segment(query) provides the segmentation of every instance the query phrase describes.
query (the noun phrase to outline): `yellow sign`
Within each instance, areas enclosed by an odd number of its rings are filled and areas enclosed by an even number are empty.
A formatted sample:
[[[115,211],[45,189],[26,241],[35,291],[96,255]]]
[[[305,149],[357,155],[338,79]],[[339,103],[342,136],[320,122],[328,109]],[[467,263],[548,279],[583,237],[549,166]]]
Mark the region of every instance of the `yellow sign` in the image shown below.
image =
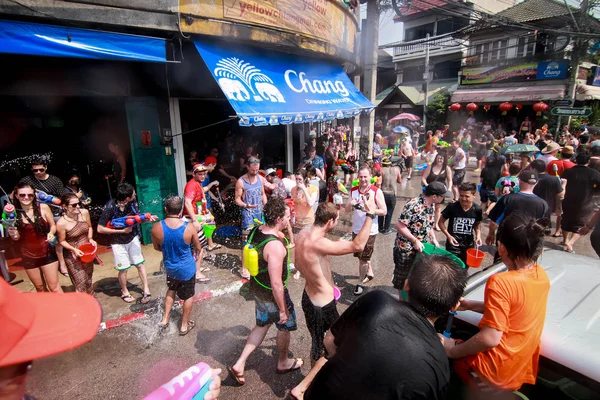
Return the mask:
[[[260,2],[251,0],[223,0],[224,19],[231,19],[293,31],[298,31],[327,41],[331,40],[332,28],[332,4],[327,0],[265,0]]]
[[[213,19],[220,19],[295,33],[321,40],[329,44],[354,52],[354,40],[357,29],[356,20],[344,7],[341,2],[334,0],[180,0],[180,13],[190,15]],[[182,27],[184,31],[199,33],[194,28],[182,23]]]

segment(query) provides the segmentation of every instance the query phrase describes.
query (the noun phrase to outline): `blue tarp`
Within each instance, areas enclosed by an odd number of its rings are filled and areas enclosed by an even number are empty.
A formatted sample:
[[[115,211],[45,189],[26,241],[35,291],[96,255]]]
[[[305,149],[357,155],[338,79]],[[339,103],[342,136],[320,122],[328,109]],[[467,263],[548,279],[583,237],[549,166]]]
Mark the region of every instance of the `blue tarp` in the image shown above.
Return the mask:
[[[196,38],[194,42],[203,59],[240,119],[239,123],[243,126],[258,126],[322,121],[356,116],[362,112],[370,112],[375,106],[371,103],[359,92],[339,65],[321,60],[262,49],[211,43]]]
[[[31,23],[0,20],[0,53],[61,57],[71,57],[91,59],[118,60],[135,60],[157,62],[166,62],[166,54],[165,41],[161,39],[66,27]]]

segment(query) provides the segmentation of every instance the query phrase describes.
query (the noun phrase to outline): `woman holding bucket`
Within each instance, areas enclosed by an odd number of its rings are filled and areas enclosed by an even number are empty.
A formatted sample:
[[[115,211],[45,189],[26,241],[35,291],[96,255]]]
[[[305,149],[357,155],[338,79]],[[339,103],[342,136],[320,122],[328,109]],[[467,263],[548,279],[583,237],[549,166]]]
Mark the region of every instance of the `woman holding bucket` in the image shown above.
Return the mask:
[[[80,199],[73,193],[67,193],[61,197],[61,202],[64,212],[63,216],[57,221],[57,228],[58,240],[65,250],[69,250],[69,254],[65,252],[65,261],[69,275],[74,285],[77,292],[82,292],[94,295],[92,283],[93,265],[93,261],[95,257],[96,242],[92,239],[93,231],[89,213],[86,209],[82,209]],[[87,244],[91,244],[94,248],[84,252],[80,247]]]

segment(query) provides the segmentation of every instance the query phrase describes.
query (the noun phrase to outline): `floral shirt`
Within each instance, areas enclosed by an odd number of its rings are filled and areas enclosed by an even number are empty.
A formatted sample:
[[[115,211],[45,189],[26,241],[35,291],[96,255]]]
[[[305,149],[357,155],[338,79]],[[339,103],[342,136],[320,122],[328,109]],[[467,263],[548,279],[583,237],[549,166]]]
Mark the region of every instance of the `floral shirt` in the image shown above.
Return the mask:
[[[315,168],[318,169],[323,169],[324,167],[324,162],[321,156],[315,155],[314,159],[312,160],[311,161],[309,157],[305,157],[301,160],[301,164],[305,164],[309,162],[310,161]]]
[[[434,219],[434,206],[427,207],[424,203],[424,198],[422,195],[409,201],[408,201],[399,217],[398,221],[407,226],[413,236],[414,236],[423,243],[428,243],[429,233],[433,227]],[[412,243],[398,232],[396,239],[396,245],[402,252],[409,252],[413,250]]]

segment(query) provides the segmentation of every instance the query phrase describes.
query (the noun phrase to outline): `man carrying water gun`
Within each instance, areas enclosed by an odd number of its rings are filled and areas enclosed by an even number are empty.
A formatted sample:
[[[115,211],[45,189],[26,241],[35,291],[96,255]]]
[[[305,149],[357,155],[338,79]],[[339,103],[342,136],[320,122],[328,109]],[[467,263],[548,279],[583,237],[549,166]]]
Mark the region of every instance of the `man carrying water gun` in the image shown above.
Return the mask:
[[[276,374],[284,374],[299,370],[303,364],[303,360],[299,358],[292,359],[288,358],[290,339],[290,332],[297,329],[294,306],[286,287],[289,276],[289,259],[286,247],[281,239],[283,235],[282,230],[288,225],[290,217],[290,209],[281,198],[273,197],[263,208],[265,224],[254,228],[249,232],[248,243],[252,244],[257,254],[253,257],[245,257],[246,267],[255,274],[250,280],[250,293],[254,296],[255,304],[256,325],[251,331],[241,355],[234,365],[227,367],[229,374],[241,385],[245,384],[244,372],[246,361],[253,351],[261,345],[271,325],[275,324],[278,331],[276,340],[278,358],[276,368]]]
[[[121,298],[127,303],[133,303],[135,300],[127,288],[127,272],[130,267],[134,266],[138,269],[138,273],[143,285],[143,295],[140,303],[145,304],[150,300],[151,294],[149,290],[144,257],[141,250],[141,245],[139,237],[139,224],[127,225],[123,229],[111,224],[114,219],[140,214],[139,213],[136,198],[135,190],[131,184],[123,183],[118,186],[114,199],[109,200],[106,204],[99,220],[97,229],[98,233],[103,234],[110,235],[110,242],[114,257],[115,268],[118,272],[118,279],[121,286],[122,293]],[[154,221],[156,217],[150,216],[149,221]]]

